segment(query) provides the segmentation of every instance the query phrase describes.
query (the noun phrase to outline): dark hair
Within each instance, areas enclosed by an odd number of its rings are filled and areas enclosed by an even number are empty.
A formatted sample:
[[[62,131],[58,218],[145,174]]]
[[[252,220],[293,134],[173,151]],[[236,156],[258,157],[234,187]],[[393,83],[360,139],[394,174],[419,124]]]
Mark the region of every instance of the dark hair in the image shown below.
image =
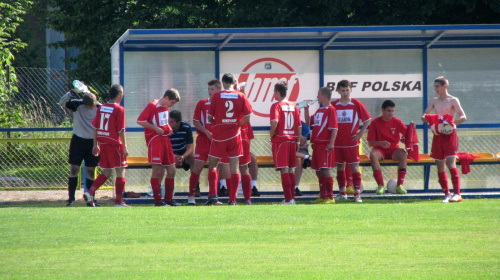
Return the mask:
[[[223,88],[222,87],[222,86],[221,82],[217,79],[213,79],[208,82],[208,86],[215,86],[219,89]]]
[[[282,97],[286,97],[287,91],[287,82],[285,81],[280,81],[276,83],[274,87],[274,90],[279,92],[281,96]]]
[[[123,93],[123,87],[121,85],[117,84],[113,84],[110,88],[108,92],[108,95],[109,99],[114,99],[120,94],[118,93]]]
[[[436,82],[440,84],[442,86],[446,85],[444,84],[449,84],[448,80],[443,76],[438,76],[440,77],[437,77],[434,81],[435,84]]]
[[[169,112],[169,117],[173,119],[175,119],[176,122],[181,122],[182,120],[182,115],[180,111],[176,110],[173,110]]]
[[[332,92],[330,88],[328,87],[323,87],[319,89],[320,93],[325,96],[330,100],[331,98]]]
[[[94,106],[97,101],[95,95],[92,93],[85,93],[83,97],[82,98],[83,104],[86,106]]]
[[[172,89],[168,89],[164,94],[163,97],[167,97],[171,100],[176,100],[178,103],[180,100],[180,95],[178,91],[174,88],[170,88]]]
[[[337,83],[336,91],[338,91],[341,87],[345,87],[352,88],[351,82],[347,80],[342,80]]]
[[[391,100],[385,100],[382,104],[381,108],[385,110],[386,108],[391,107],[396,107],[395,103]]]
[[[233,75],[230,73],[225,73],[222,78],[221,80],[222,80],[223,85],[233,85],[234,81],[235,81]]]

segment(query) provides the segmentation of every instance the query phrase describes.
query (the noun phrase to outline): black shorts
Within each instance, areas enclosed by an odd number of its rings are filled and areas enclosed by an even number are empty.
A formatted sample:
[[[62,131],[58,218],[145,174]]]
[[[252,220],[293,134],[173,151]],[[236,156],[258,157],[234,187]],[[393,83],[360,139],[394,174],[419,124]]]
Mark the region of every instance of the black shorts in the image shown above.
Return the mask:
[[[73,134],[70,144],[69,152],[69,156],[68,163],[72,165],[80,166],[83,160],[85,163],[86,167],[96,167],[99,161],[99,157],[93,155],[92,151],[93,147],[93,139],[85,139],[77,136]]]

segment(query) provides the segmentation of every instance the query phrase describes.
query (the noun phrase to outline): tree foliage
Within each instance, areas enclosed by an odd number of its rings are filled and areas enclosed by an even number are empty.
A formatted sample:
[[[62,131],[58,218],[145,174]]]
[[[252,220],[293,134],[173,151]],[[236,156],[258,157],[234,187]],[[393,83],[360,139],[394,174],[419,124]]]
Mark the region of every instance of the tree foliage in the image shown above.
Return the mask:
[[[6,2],[0,1],[0,127],[12,127],[21,122],[19,112],[20,108],[12,104],[11,100],[14,93],[18,92],[18,88],[13,85],[17,79],[14,67],[11,67],[14,57],[14,52],[18,51],[26,46],[20,39],[12,37],[16,30],[16,29],[23,20],[22,16],[25,14],[26,6],[31,3],[28,1],[12,1]]]
[[[179,0],[158,0],[154,1],[132,0],[81,0],[77,1],[59,0],[45,0],[46,6],[42,10],[47,19],[48,26],[65,34],[66,40],[55,45],[65,48],[74,47],[81,51],[76,57],[70,58],[71,62],[76,62],[78,67],[70,73],[81,79],[108,84],[110,80],[110,46],[128,29],[171,28],[208,28],[330,26],[375,25],[417,25],[440,24],[477,24],[498,23],[500,16],[500,0],[346,0],[317,0],[313,1],[295,0]]]

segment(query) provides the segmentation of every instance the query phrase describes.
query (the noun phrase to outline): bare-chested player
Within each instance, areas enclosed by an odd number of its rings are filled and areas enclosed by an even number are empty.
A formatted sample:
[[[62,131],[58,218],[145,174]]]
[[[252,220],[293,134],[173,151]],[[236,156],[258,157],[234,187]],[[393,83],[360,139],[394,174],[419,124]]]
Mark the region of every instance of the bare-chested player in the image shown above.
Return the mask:
[[[425,111],[422,120],[429,123],[434,134],[431,152],[431,157],[436,160],[438,173],[438,180],[445,195],[445,197],[442,202],[461,202],[462,200],[460,193],[460,181],[458,169],[456,167],[456,156],[458,148],[458,138],[455,130],[456,126],[466,121],[466,116],[461,106],[458,98],[451,95],[447,91],[449,83],[445,77],[441,76],[434,79],[434,88],[438,96],[432,99]],[[445,164],[448,168],[451,176],[454,193],[452,197],[449,191],[448,182],[445,169]],[[436,115],[429,115],[433,109]],[[453,117],[458,116],[458,118]]]

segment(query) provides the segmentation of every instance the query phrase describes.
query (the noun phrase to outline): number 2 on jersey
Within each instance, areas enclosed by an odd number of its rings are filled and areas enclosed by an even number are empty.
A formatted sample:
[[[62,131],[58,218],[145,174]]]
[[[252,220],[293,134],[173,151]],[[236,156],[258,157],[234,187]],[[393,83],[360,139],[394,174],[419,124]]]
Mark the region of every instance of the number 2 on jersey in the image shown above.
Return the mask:
[[[232,118],[234,114],[233,109],[234,105],[232,101],[226,101],[225,104],[226,109],[227,107],[226,116],[228,118]]]

